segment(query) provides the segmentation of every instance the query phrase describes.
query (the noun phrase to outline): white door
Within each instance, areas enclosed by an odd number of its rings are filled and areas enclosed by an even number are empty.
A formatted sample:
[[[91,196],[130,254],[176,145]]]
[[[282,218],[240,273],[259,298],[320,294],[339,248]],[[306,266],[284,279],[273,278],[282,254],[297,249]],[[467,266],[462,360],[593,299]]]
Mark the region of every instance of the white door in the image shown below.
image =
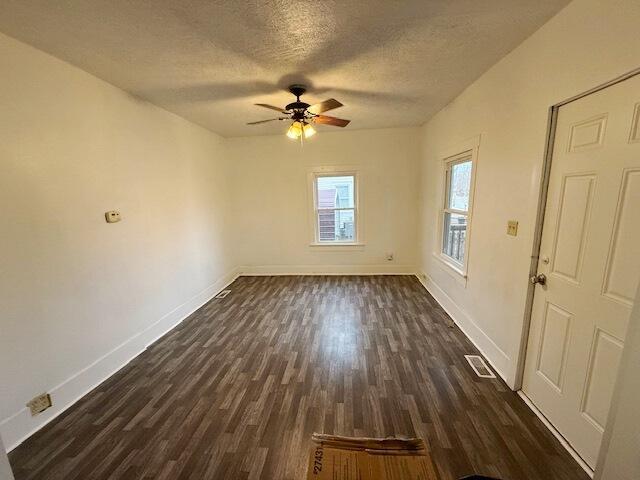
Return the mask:
[[[559,109],[538,270],[546,276],[546,285],[536,284],[524,378],[523,391],[591,467],[595,465],[608,412],[633,300],[640,277],[640,74],[622,82],[563,106]]]

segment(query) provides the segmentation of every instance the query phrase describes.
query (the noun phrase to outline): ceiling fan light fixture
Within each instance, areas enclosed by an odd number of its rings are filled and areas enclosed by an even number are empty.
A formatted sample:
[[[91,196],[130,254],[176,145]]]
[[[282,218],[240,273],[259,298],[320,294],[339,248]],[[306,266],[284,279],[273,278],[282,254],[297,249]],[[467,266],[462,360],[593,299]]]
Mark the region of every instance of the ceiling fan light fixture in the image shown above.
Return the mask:
[[[301,123],[297,121],[296,121],[291,124],[286,134],[289,138],[296,139],[300,138],[303,133],[303,127]]]
[[[307,123],[305,123],[303,129],[305,139],[306,138],[308,138],[316,134],[316,131],[311,124]]]

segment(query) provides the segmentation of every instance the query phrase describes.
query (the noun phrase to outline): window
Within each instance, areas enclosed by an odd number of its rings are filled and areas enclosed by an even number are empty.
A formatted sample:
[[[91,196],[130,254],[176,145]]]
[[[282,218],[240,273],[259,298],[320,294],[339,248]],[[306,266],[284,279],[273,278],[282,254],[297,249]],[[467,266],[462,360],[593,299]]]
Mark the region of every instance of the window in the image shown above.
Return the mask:
[[[472,152],[467,152],[445,159],[445,187],[444,204],[442,212],[442,220],[443,224],[442,233],[441,252],[447,260],[464,272],[466,268],[467,245],[469,235],[470,213],[472,182],[472,173],[473,167]]]
[[[356,178],[355,174],[326,175],[322,174],[314,174],[314,202],[316,243],[357,243],[357,201]]]

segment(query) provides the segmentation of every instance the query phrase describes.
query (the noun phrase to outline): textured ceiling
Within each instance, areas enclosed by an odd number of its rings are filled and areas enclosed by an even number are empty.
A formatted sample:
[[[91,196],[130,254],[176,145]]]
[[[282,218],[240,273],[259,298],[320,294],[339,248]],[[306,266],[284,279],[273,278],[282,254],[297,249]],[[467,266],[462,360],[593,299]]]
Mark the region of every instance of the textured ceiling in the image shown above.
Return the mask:
[[[0,31],[65,60],[113,84],[224,136],[262,135],[284,131],[285,126],[279,122],[247,127],[246,122],[276,117],[277,113],[251,105],[258,102],[284,106],[294,98],[282,89],[292,83],[306,83],[311,89],[303,99],[310,104],[333,96],[346,105],[330,113],[353,121],[346,129],[393,127],[422,124],[491,66],[569,2],[566,0],[121,0],[0,0]],[[336,128],[321,125],[320,130]]]

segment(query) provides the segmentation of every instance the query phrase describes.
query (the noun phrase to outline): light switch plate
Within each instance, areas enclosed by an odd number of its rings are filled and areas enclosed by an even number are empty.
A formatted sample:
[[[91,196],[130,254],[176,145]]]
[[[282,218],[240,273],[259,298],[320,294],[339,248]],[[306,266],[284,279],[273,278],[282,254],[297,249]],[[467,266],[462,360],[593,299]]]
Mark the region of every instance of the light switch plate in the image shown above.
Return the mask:
[[[507,226],[507,234],[513,236],[517,236],[518,226],[518,221],[513,220],[509,220]]]
[[[115,223],[120,221],[121,219],[120,212],[114,210],[112,211],[105,212],[105,218],[108,224],[109,223]]]

